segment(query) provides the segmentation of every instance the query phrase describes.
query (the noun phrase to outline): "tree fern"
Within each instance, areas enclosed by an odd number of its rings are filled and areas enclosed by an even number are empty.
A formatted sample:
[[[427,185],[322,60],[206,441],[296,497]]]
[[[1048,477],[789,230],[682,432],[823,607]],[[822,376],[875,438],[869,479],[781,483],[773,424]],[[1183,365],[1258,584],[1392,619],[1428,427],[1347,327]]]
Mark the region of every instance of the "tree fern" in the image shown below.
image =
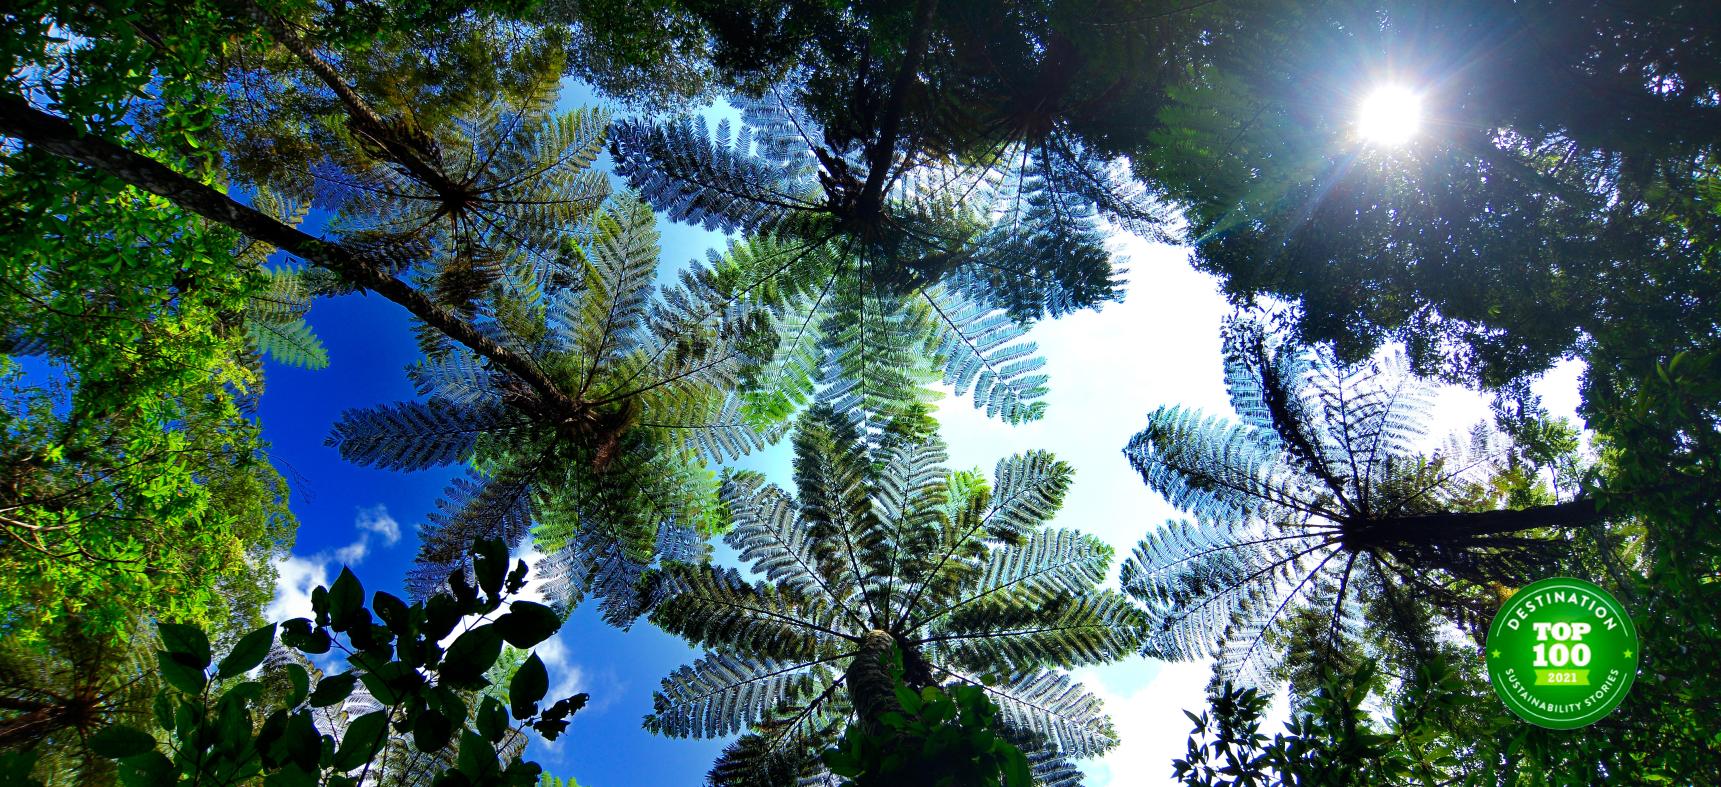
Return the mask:
[[[604,112],[584,109],[561,113],[552,112],[556,87],[546,72],[541,83],[519,95],[502,94],[465,115],[426,129],[407,119],[378,130],[367,123],[355,124],[343,151],[313,171],[319,198],[337,208],[333,227],[351,240],[383,247],[412,245],[420,252],[411,268],[441,304],[468,314],[505,275],[534,279],[553,289],[579,279],[579,257],[567,244],[585,239],[586,225],[609,192],[606,179],[590,167],[603,148],[608,119]],[[439,343],[426,347],[439,353],[446,348]]]
[[[466,570],[467,547],[475,537],[499,537],[518,549],[529,532],[557,569],[546,589],[564,610],[591,595],[599,597],[609,620],[624,625],[646,607],[633,585],[679,527],[710,534],[726,524],[706,462],[734,458],[760,446],[772,430],[746,417],[734,389],[745,370],[760,365],[751,352],[761,328],[733,305],[713,304],[708,291],[684,285],[659,290],[651,284],[658,251],[654,215],[644,205],[622,194],[594,217],[567,287],[546,287],[535,277],[504,276],[479,309],[480,324],[493,341],[527,359],[557,386],[550,395],[461,349],[423,359],[408,372],[423,400],[347,412],[329,439],[348,460],[403,470],[467,462],[475,474],[455,482],[421,534],[421,557],[409,583],[416,595],[428,595],[455,570]],[[722,311],[733,323],[703,324],[687,314]]]
[[[936,396],[925,386],[940,380],[993,416],[1013,423],[1038,418],[1043,411],[1046,379],[1032,343],[1020,341],[1029,321],[1097,305],[1120,296],[1121,278],[1104,243],[1105,217],[1144,231],[1157,221],[1151,207],[1119,172],[1066,144],[1017,147],[973,165],[894,159],[882,203],[873,206],[862,183],[870,178],[860,149],[827,134],[788,101],[776,95],[743,103],[740,131],[692,119],[622,122],[612,138],[619,171],[653,204],[678,219],[746,236],[713,265],[714,289],[728,297],[770,305],[780,351],[748,402],[759,412],[782,415],[819,398],[888,418],[913,417]]]
[[[1503,449],[1480,435],[1472,441],[1452,441],[1428,458],[1414,448],[1425,432],[1432,392],[1397,355],[1346,367],[1325,350],[1290,346],[1254,318],[1238,318],[1225,329],[1226,384],[1240,423],[1176,407],[1163,407],[1150,414],[1148,425],[1124,450],[1146,483],[1188,516],[1147,535],[1123,567],[1123,589],[1143,605],[1152,624],[1143,652],[1172,660],[1215,655],[1225,676],[1268,685],[1292,619],[1310,609],[1325,616],[1329,637],[1344,637],[1358,626],[1366,599],[1403,588],[1431,600],[1472,631],[1484,612],[1464,588],[1491,582],[1517,583],[1544,572],[1553,553],[1551,541],[1447,523],[1443,515],[1493,507],[1487,483],[1504,457]]]
[[[709,650],[705,657],[665,678],[645,726],[667,736],[713,737],[751,730],[726,752],[713,776],[783,772],[816,781],[819,771],[798,759],[795,751],[820,750],[856,712],[847,677],[869,642],[882,635],[902,649],[911,686],[964,682],[982,686],[1001,709],[1010,734],[1038,744],[1036,766],[1055,783],[1070,783],[1066,757],[1094,756],[1116,743],[1099,701],[1057,668],[1116,660],[1139,648],[1143,616],[1120,595],[1096,589],[1110,563],[1111,549],[1084,533],[1042,529],[1061,503],[1071,469],[1042,451],[1002,460],[996,475],[998,492],[975,474],[947,471],[943,446],[933,437],[893,434],[869,440],[863,415],[818,404],[801,416],[795,438],[795,496],[750,473],[734,474],[721,491],[733,524],[725,539],[762,579],[750,580],[734,569],[677,563],[660,571],[661,596],[650,614],[655,624]]]

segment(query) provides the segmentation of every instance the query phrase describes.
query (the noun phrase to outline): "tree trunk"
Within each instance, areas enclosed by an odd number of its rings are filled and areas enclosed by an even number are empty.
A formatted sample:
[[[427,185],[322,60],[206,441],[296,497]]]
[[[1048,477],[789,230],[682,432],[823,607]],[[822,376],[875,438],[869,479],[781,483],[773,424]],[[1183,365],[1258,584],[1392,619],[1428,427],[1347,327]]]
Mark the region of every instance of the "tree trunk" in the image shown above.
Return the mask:
[[[425,159],[424,150],[393,124],[389,123],[349,86],[342,77],[281,19],[252,2],[246,1],[244,6],[249,16],[303,63],[340,99],[357,129],[385,152],[387,156],[412,172],[414,176],[443,196],[458,193],[461,189],[435,165]]]
[[[54,706],[39,706],[34,709],[9,719],[0,722],[0,750],[12,749],[20,746],[39,742],[56,732],[70,726],[70,720],[74,717],[66,708]]]
[[[848,666],[845,679],[852,703],[864,730],[870,735],[880,734],[882,727],[880,720],[886,712],[902,710],[895,696],[895,687],[892,679],[890,659],[895,640],[887,631],[873,630],[864,635],[859,651]]]
[[[928,45],[933,18],[937,4],[936,0],[918,0],[915,11],[914,25],[910,32],[907,50],[892,85],[892,91],[880,125],[880,130],[868,157],[868,175],[858,202],[868,221],[876,219],[882,207],[883,193],[900,130],[908,91],[914,82]]]
[[[1521,509],[1474,512],[1446,512],[1391,518],[1368,523],[1367,530],[1375,537],[1371,540],[1417,543],[1442,543],[1542,528],[1581,528],[1599,521],[1604,517],[1594,498],[1581,498],[1567,502]]]
[[[84,134],[63,119],[38,110],[19,96],[0,94],[0,133],[22,140],[45,151],[88,166],[138,188],[169,199],[182,208],[281,249],[338,274],[348,283],[377,293],[409,310],[417,318],[527,383],[549,407],[570,417],[583,416],[588,408],[565,394],[526,358],[511,351],[407,285],[340,244],[316,238],[237,201],[154,160],[98,137]]]

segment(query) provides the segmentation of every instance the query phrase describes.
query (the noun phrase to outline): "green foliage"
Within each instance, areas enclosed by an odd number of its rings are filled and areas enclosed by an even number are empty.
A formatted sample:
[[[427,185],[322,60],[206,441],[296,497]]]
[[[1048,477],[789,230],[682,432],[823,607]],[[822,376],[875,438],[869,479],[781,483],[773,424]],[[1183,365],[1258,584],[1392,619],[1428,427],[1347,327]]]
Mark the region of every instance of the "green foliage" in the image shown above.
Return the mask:
[[[406,778],[423,758],[395,756],[405,737],[437,767],[432,773],[413,776],[441,786],[488,784],[536,785],[542,769],[517,757],[528,727],[552,741],[568,727],[568,717],[586,703],[586,694],[577,695],[540,707],[549,682],[536,655],[528,656],[509,686],[509,711],[493,696],[471,694],[489,686],[503,637],[522,647],[534,646],[554,633],[558,625],[539,626],[541,605],[507,598],[523,588],[528,568],[523,562],[504,577],[506,555],[499,541],[476,544],[476,560],[496,570],[480,572],[479,588],[457,582],[451,592],[408,606],[386,593],[377,592],[367,609],[361,583],[345,568],[332,586],[313,590],[314,619],[298,618],[279,625],[281,645],[304,654],[325,654],[338,647],[351,670],[310,683],[306,668],[283,655],[290,688],[286,697],[273,696],[252,674],[269,656],[278,629],[274,623],[243,636],[217,661],[204,631],[193,625],[159,623],[162,649],[156,653],[165,685],[155,698],[153,724],[111,724],[88,738],[93,753],[119,762],[119,784],[238,783],[263,778],[270,784],[358,785],[370,778]],[[317,709],[341,706],[337,716]],[[437,643],[453,637],[445,651]]]
[[[559,387],[563,401],[554,401],[463,349],[423,360],[408,372],[428,400],[347,412],[328,439],[351,461],[404,470],[469,461],[476,468],[470,478],[455,481],[425,532],[418,565],[409,583],[420,598],[436,591],[454,568],[466,566],[467,545],[477,538],[497,537],[517,547],[535,523],[535,545],[551,558],[549,595],[566,610],[592,592],[605,599],[606,618],[623,625],[641,612],[633,581],[654,558],[691,559],[688,534],[719,531],[724,525],[707,463],[737,457],[761,445],[773,431],[754,428],[732,391],[743,369],[754,362],[746,350],[750,329],[744,316],[716,305],[694,277],[654,291],[652,281],[658,250],[653,214],[643,204],[622,195],[596,216],[588,243],[577,257],[579,280],[551,290],[511,278],[493,293],[495,341],[529,359]]]
[[[1566,354],[1581,353],[1598,370],[1644,354],[1644,340],[1664,357],[1713,332],[1717,216],[1702,184],[1715,178],[1718,112],[1712,101],[1718,40],[1702,11],[1686,3],[1531,2],[1507,7],[1486,2],[1409,0],[1388,5],[1263,3],[1240,7],[1203,39],[1194,80],[1174,87],[1153,131],[1140,137],[1132,159],[1137,171],[1185,209],[1198,266],[1221,276],[1227,293],[1242,302],[1264,294],[1299,304],[1298,332],[1309,342],[1334,342],[1345,360],[1363,359],[1385,340],[1402,339],[1419,371],[1495,386],[1534,374]],[[1373,147],[1354,132],[1358,98],[1387,80],[1424,94],[1429,123],[1410,144],[1395,148]],[[1479,40],[1522,40],[1525,44],[1474,51]],[[1476,75],[1452,84],[1457,72]]]
[[[874,706],[853,681],[856,666],[881,635],[902,649],[909,688],[973,686],[998,707],[999,732],[1028,753],[1038,774],[1060,773],[1068,757],[1088,756],[1108,750],[1117,740],[1097,700],[1058,667],[1113,661],[1137,648],[1142,619],[1118,594],[1098,590],[1112,551],[1090,536],[1041,528],[1061,505],[1072,469],[1041,451],[1000,460],[992,484],[943,469],[944,447],[935,438],[892,436],[875,446],[863,440],[858,418],[818,405],[801,417],[795,439],[796,498],[747,472],[730,477],[722,493],[735,521],[725,540],[765,579],[750,583],[732,568],[671,564],[652,578],[659,598],[650,619],[665,630],[710,648],[705,657],[666,678],[645,726],[658,733],[711,738],[750,729],[718,764],[712,778],[722,783],[809,777],[820,768],[802,755],[825,746],[855,708]]]
[[[1154,629],[1145,652],[1171,659],[1218,655],[1223,675],[1265,684],[1281,650],[1274,645],[1304,608],[1324,609],[1329,639],[1351,636],[1363,623],[1365,598],[1400,608],[1411,598],[1433,601],[1446,616],[1479,637],[1494,607],[1479,590],[1490,585],[1517,585],[1544,575],[1570,548],[1561,538],[1519,533],[1556,525],[1575,526],[1545,509],[1516,520],[1470,520],[1462,513],[1494,509],[1501,501],[1496,481],[1511,452],[1481,430],[1467,444],[1454,439],[1431,457],[1418,456],[1416,444],[1424,435],[1432,391],[1397,357],[1345,366],[1327,351],[1290,346],[1252,318],[1233,321],[1226,332],[1227,385],[1240,425],[1175,407],[1160,408],[1124,451],[1148,485],[1192,518],[1173,521],[1144,540],[1121,572],[1125,591],[1147,605]],[[1388,624],[1405,616],[1387,614]]]
[[[881,730],[873,735],[862,725],[850,725],[837,745],[821,755],[832,774],[843,779],[841,787],[870,787],[886,785],[923,785],[933,787],[1031,787],[1034,783],[1029,762],[1020,749],[1000,735],[1000,714],[983,689],[972,685],[929,686],[917,691],[903,683],[902,652],[893,649],[892,678],[901,712],[888,712],[879,719]]]
[[[726,297],[769,307],[780,341],[775,368],[753,381],[767,412],[793,411],[818,391],[826,399],[852,398],[863,408],[884,417],[920,417],[933,394],[924,387],[938,378],[962,395],[972,388],[976,407],[1012,423],[1039,418],[1046,389],[1032,343],[1021,341],[1027,322],[1098,305],[1121,296],[1120,282],[1102,240],[1096,203],[1128,191],[1101,161],[1051,159],[1046,149],[1011,151],[971,167],[904,161],[870,209],[861,152],[833,139],[781,92],[741,103],[743,125],[734,137],[726,120],[712,132],[701,119],[683,118],[664,124],[628,120],[618,125],[614,145],[619,170],[650,202],[676,219],[749,236],[713,262],[713,285]],[[1134,192],[1107,206],[1147,222],[1146,204],[1130,207]]]

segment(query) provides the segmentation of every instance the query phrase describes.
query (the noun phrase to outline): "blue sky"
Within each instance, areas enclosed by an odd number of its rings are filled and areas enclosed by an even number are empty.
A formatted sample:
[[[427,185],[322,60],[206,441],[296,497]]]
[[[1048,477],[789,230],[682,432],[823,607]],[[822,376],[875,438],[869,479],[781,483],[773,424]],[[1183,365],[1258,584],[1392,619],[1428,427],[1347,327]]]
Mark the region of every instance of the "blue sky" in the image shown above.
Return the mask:
[[[1228,311],[1213,279],[1192,269],[1188,250],[1119,236],[1112,241],[1129,273],[1128,297],[1122,302],[1036,326],[1030,335],[1046,358],[1052,387],[1044,420],[1014,428],[985,418],[964,399],[946,398],[939,412],[953,467],[991,469],[999,458],[1032,448],[1049,449],[1076,468],[1075,484],[1054,526],[1084,529],[1110,542],[1121,557],[1172,513],[1169,507],[1143,486],[1120,452],[1155,406],[1176,403],[1227,413],[1220,366],[1219,321]],[[323,441],[342,410],[414,398],[403,369],[418,357],[403,310],[380,298],[355,295],[317,301],[309,320],[329,349],[330,367],[315,372],[270,365],[260,415],[273,459],[289,480],[300,528],[293,556],[283,564],[274,612],[289,617],[307,613],[309,588],[330,581],[346,561],[371,590],[398,592],[416,549],[416,530],[459,467],[401,474],[344,463]],[[560,777],[574,776],[583,787],[699,784],[723,743],[650,736],[639,726],[661,677],[699,654],[643,621],[625,633],[606,625],[587,607],[576,612],[555,640],[539,648],[560,690],[590,692],[593,704],[575,717],[567,735],[553,745],[535,741],[530,755]],[[1141,658],[1077,672],[1107,703],[1124,744],[1105,758],[1087,764],[1090,785],[1169,784],[1170,761],[1183,752],[1188,723],[1180,710],[1201,708],[1210,664],[1171,664]],[[660,222],[664,233],[661,273],[681,267],[722,240],[716,235]],[[1436,437],[1487,417],[1484,401],[1472,392],[1446,389],[1435,412]],[[1570,415],[1575,407],[1577,364],[1561,365],[1537,386],[1553,413]],[[791,482],[786,441],[749,457],[739,465],[757,470],[786,487]],[[575,85],[563,98],[564,108],[589,101],[589,93]]]

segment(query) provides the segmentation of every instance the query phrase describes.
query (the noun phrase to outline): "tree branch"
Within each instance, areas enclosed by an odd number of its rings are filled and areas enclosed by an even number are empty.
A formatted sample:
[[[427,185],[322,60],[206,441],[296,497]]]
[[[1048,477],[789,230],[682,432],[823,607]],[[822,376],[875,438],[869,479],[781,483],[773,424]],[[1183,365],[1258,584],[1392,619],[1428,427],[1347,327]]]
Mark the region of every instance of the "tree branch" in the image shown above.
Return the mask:
[[[910,32],[907,50],[892,85],[890,98],[881,123],[879,135],[871,149],[868,162],[868,174],[860,199],[861,210],[870,212],[869,218],[876,216],[882,205],[883,189],[889,173],[889,166],[900,133],[901,123],[908,91],[913,83],[928,45],[934,12],[937,4],[936,0],[917,0],[914,25]]]
[[[81,163],[142,190],[164,197],[182,208],[288,252],[335,273],[350,284],[377,293],[403,307],[419,319],[527,383],[549,407],[568,417],[584,416],[589,408],[565,394],[527,358],[505,347],[401,281],[341,244],[311,236],[147,157],[99,137],[82,133],[66,120],[37,109],[20,96],[0,93],[0,134],[20,139],[51,154]]]

